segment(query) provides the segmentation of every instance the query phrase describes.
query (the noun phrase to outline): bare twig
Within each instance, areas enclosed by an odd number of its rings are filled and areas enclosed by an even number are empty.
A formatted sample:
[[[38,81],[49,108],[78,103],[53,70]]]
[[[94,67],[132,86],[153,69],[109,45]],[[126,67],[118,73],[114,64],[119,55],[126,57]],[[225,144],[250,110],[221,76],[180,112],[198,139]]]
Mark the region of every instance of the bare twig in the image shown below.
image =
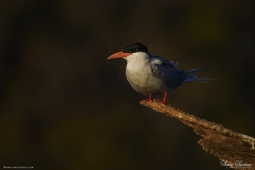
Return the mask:
[[[236,132],[222,126],[222,125],[199,118],[191,114],[189,114],[179,109],[173,107],[169,105],[165,105],[155,101],[151,102],[141,102],[141,104],[150,108],[158,112],[175,118],[179,120],[185,124],[193,128],[196,134],[202,137],[197,143],[202,146],[205,151],[219,158],[222,162],[222,166],[227,166],[231,168],[241,169],[243,165],[243,167],[251,169],[255,169],[255,148],[254,144],[255,142],[255,138]]]

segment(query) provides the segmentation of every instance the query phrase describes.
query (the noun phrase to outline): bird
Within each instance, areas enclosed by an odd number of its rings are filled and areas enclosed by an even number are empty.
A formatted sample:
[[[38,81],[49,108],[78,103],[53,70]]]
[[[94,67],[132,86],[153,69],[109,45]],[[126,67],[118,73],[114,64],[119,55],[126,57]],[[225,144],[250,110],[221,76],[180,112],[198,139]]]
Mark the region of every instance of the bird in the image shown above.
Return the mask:
[[[143,100],[140,102],[145,102],[152,101],[152,95],[160,95],[164,94],[164,98],[157,101],[161,103],[166,104],[167,95],[173,92],[181,85],[185,82],[206,82],[206,80],[215,80],[211,78],[199,78],[193,74],[207,69],[213,65],[205,66],[207,67],[198,68],[186,71],[183,71],[178,68],[178,63],[173,61],[169,61],[163,57],[152,55],[149,52],[147,47],[141,43],[137,42],[129,45],[125,47],[122,51],[114,53],[107,58],[107,60],[112,59],[122,58],[127,61],[126,70],[125,74],[128,81],[134,90],[139,93],[145,95],[149,96],[148,99]]]

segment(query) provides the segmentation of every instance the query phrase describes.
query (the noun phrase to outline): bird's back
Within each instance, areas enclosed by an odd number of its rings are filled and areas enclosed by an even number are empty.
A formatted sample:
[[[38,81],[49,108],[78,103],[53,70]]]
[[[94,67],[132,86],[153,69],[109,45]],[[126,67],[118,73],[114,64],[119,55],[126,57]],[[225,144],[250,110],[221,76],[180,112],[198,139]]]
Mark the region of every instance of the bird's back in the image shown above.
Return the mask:
[[[187,77],[187,76],[184,71],[179,70],[176,65],[175,65],[171,62],[161,57],[157,56],[151,56],[151,65],[152,71],[155,77],[164,81],[170,91],[181,85]]]

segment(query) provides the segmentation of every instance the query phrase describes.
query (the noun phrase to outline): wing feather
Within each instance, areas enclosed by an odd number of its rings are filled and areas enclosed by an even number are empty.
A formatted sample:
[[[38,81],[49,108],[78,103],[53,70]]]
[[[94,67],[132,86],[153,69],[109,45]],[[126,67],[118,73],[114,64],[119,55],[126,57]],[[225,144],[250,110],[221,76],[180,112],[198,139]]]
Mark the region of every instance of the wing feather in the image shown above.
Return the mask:
[[[183,82],[187,77],[184,71],[179,70],[175,64],[161,57],[157,56],[151,56],[150,63],[151,61],[151,68],[154,75],[156,77],[163,80],[169,88],[175,88],[183,83]]]

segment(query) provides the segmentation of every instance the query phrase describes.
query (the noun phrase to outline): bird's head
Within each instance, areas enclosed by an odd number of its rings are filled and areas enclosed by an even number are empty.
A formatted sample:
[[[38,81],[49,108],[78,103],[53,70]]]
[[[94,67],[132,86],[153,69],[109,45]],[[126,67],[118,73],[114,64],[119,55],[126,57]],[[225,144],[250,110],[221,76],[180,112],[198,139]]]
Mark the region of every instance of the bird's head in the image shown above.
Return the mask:
[[[132,56],[132,55],[137,53],[140,52],[147,53],[147,54],[149,53],[147,47],[144,45],[140,43],[134,43],[132,44],[127,46],[123,51],[117,52],[113,54],[109,57],[108,56],[107,60],[109,59],[113,59],[120,58],[127,59],[127,57]]]

